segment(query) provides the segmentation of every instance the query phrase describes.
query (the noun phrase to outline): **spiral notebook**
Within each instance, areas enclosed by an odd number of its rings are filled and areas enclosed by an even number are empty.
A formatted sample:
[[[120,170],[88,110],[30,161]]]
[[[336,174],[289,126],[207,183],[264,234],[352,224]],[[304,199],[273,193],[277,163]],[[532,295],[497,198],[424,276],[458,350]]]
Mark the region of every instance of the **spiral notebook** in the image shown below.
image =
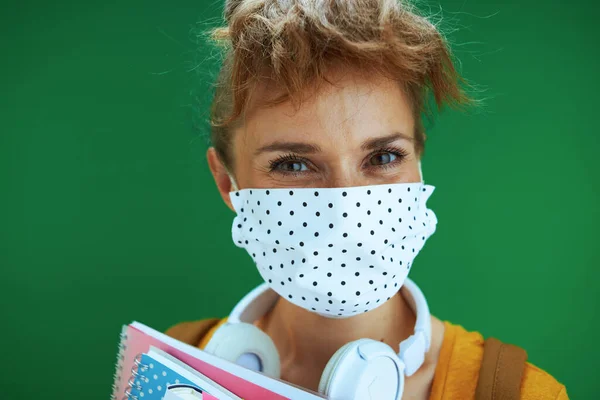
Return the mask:
[[[322,400],[324,396],[303,389],[286,382],[271,378],[267,376],[222,359],[199,349],[181,342],[138,322],[123,327],[119,349],[112,398],[114,400],[133,398],[130,390],[136,383],[131,370],[136,371],[136,360],[149,352],[151,345],[161,350],[234,394],[246,400],[282,400],[286,399],[303,400]]]
[[[130,388],[126,393],[129,397],[150,400],[162,400],[169,386],[175,384],[191,385],[201,392],[203,400],[241,400],[240,398],[214,382],[205,376],[187,366],[178,360],[164,352],[151,346],[149,351],[136,359],[132,374]]]

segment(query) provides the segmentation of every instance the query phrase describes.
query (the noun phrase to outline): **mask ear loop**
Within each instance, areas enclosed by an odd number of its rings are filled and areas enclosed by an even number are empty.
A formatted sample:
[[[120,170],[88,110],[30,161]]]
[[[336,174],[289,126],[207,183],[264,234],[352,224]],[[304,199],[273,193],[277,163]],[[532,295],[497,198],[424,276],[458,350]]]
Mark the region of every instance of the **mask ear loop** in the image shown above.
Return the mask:
[[[235,181],[235,179],[231,173],[227,170],[225,171],[230,179],[232,186],[233,189],[232,192],[238,191],[239,189]]]
[[[419,159],[418,165],[420,178],[420,182],[423,184],[424,183],[422,169],[421,162]]]

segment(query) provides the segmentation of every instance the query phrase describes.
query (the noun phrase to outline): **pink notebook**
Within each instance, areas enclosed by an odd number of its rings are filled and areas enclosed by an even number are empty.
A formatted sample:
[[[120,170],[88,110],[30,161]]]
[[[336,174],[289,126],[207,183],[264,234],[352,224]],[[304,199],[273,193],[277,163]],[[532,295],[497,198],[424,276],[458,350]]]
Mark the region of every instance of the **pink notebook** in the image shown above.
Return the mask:
[[[125,395],[135,358],[137,355],[147,352],[151,345],[175,357],[245,400],[282,400],[286,399],[303,400],[322,400],[324,397],[316,393],[305,390],[280,380],[275,379],[219,358],[194,347],[178,341],[140,323],[135,322],[123,328],[120,344],[112,396],[112,400],[121,400]]]

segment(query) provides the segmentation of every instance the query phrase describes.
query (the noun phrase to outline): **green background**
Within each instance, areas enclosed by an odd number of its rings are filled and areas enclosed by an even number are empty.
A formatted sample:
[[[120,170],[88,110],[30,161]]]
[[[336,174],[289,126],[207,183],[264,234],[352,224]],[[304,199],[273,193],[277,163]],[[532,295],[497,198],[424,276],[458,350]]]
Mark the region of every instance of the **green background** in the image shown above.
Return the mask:
[[[261,280],[247,253],[231,244],[230,229],[233,215],[221,202],[206,164],[206,116],[219,57],[195,34],[219,23],[223,1],[65,1],[39,2],[4,0],[1,17],[0,110],[0,399],[61,398],[107,399],[110,393],[120,326],[135,319],[162,331],[178,321],[226,315],[237,300]],[[429,204],[439,218],[438,230],[418,258],[411,275],[423,288],[435,316],[527,348],[530,360],[565,384],[572,399],[598,399],[599,265],[599,134],[597,126],[599,81],[598,6],[593,1],[444,1],[432,4],[428,12],[441,19],[466,77],[477,84],[486,107],[469,113],[445,112],[431,125],[423,169],[426,181],[438,187]]]

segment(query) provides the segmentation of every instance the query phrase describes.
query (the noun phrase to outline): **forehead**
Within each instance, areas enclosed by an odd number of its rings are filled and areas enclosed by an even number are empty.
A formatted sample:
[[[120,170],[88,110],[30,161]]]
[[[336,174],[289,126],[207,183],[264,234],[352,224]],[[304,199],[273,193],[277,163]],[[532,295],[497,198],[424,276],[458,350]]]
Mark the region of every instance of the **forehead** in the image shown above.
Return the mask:
[[[412,137],[414,128],[414,119],[410,101],[398,82],[379,75],[368,76],[349,70],[341,70],[332,73],[328,78],[328,82],[321,82],[312,93],[307,93],[297,110],[289,100],[271,107],[264,106],[264,100],[273,98],[281,94],[277,89],[266,84],[259,84],[253,93],[245,116],[244,123],[238,130],[235,141],[243,148],[259,147],[274,141],[304,140],[326,146],[335,144],[342,140],[346,142],[361,142],[371,137],[386,135],[396,131]]]

